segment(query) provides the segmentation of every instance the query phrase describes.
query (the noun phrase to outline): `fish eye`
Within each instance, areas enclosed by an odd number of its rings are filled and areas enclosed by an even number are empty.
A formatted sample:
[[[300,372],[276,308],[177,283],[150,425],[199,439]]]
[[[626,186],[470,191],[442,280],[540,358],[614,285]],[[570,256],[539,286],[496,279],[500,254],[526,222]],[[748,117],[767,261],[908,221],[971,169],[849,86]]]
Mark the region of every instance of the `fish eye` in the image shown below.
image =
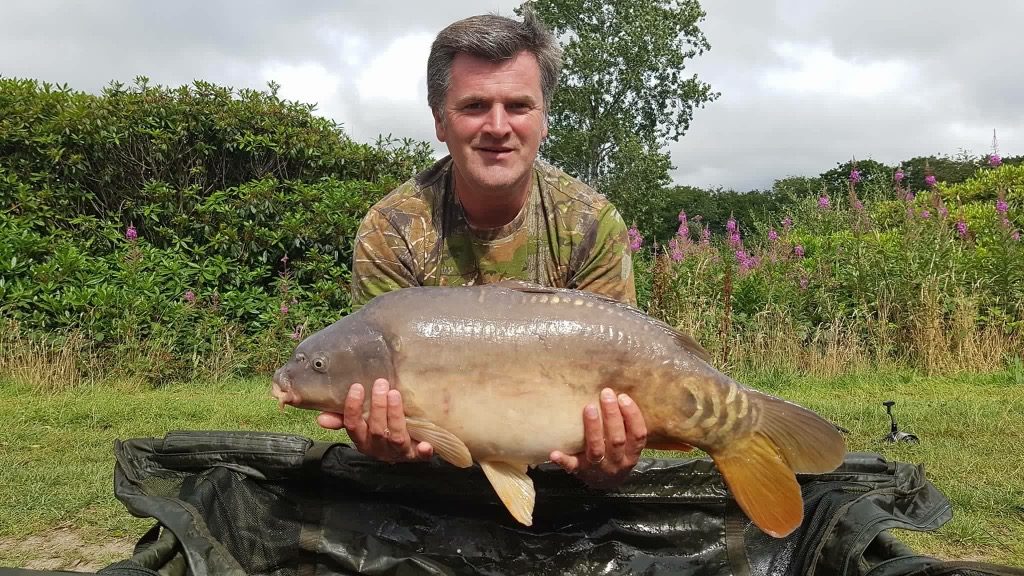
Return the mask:
[[[319,357],[313,360],[313,367],[316,371],[323,372],[326,366],[326,361],[322,358]]]

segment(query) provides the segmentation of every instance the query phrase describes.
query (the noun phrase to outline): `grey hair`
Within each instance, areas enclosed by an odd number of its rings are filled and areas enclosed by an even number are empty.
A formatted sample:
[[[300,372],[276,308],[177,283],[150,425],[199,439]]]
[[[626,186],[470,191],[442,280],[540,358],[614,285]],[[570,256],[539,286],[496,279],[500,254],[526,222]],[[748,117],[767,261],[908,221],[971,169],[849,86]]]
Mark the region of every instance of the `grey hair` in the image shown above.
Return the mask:
[[[427,97],[430,108],[440,117],[444,117],[443,105],[449,88],[452,64],[457,54],[464,53],[494,62],[510,59],[520,52],[526,50],[535,56],[540,67],[545,116],[549,109],[553,93],[557,85],[562,63],[562,51],[553,35],[544,25],[532,10],[527,8],[522,22],[493,14],[473,16],[453,23],[439,33],[432,45],[427,68]]]

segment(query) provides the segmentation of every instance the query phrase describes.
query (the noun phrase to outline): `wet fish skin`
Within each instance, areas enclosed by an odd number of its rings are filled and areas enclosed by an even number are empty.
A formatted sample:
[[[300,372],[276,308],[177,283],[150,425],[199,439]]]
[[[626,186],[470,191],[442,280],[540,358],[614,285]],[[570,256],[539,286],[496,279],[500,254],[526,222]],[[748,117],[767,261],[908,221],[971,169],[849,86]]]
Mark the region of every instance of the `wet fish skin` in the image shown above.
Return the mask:
[[[412,438],[432,442],[438,455],[459,467],[478,462],[513,515],[526,525],[532,521],[532,485],[525,468],[546,461],[553,450],[574,454],[583,450],[582,408],[606,386],[631,395],[645,416],[650,447],[699,446],[712,456],[741,507],[766,533],[784,537],[802,521],[802,498],[793,472],[829,472],[841,463],[845,448],[836,428],[808,410],[741,385],[712,367],[705,352],[690,338],[631,307],[587,292],[511,283],[464,288],[409,288],[379,296],[355,313],[310,336],[297,347],[292,359],[275,374],[273,392],[281,403],[319,410],[341,411],[349,385],[385,377],[401,392]]]

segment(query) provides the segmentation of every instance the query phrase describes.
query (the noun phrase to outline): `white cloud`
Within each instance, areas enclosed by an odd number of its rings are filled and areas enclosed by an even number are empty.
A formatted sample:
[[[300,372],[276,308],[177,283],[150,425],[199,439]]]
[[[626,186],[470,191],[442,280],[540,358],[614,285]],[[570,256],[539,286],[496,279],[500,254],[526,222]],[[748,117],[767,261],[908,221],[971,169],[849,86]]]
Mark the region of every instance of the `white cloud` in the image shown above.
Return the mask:
[[[357,89],[361,100],[373,102],[381,101],[406,104],[425,102],[426,61],[435,34],[423,33],[415,33],[399,37],[389,44],[387,48],[368,63],[364,72],[358,76]]]
[[[274,81],[280,85],[279,94],[283,99],[317,104],[320,114],[330,117],[337,117],[338,112],[335,108],[338,102],[337,98],[341,81],[340,75],[333,73],[319,63],[307,62],[296,64],[277,61],[271,61],[260,65],[260,76],[267,81]]]
[[[779,93],[805,94],[858,99],[873,98],[888,94],[903,93],[914,84],[915,70],[909,63],[897,59],[860,62],[839,58],[830,48],[790,42],[782,42],[774,45],[773,50],[782,61],[782,65],[762,72],[759,83],[762,88]]]

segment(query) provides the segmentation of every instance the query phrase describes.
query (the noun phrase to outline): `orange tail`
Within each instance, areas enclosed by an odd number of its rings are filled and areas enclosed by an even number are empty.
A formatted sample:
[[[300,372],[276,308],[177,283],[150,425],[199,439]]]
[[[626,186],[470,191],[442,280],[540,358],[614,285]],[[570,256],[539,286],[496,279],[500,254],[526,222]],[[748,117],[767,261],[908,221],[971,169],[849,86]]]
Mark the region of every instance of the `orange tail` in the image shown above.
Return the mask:
[[[748,391],[751,402],[758,402],[761,408],[759,422],[752,433],[710,453],[738,504],[757,526],[771,536],[783,538],[800,526],[803,519],[803,501],[795,473],[823,473],[831,471],[840,465],[846,452],[844,440],[835,426],[808,410],[791,403],[753,391]]]

